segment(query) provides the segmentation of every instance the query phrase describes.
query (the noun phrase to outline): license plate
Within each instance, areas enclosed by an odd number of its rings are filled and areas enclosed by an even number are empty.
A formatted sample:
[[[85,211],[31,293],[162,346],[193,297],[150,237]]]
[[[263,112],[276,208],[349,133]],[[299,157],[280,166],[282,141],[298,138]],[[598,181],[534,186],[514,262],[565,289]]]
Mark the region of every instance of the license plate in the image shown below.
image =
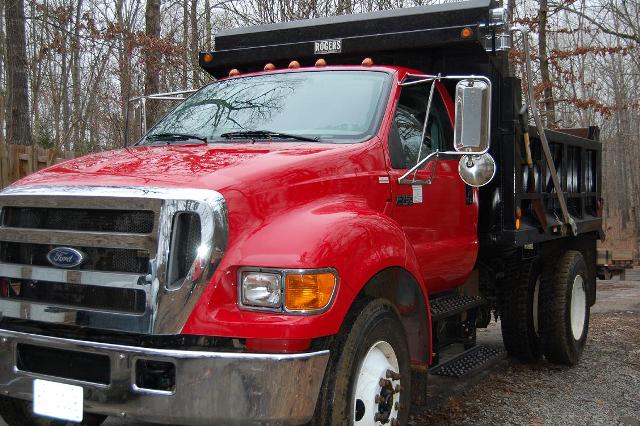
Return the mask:
[[[83,418],[83,387],[49,381],[39,379],[35,379],[33,383],[33,410],[35,414],[76,422],[81,422]]]

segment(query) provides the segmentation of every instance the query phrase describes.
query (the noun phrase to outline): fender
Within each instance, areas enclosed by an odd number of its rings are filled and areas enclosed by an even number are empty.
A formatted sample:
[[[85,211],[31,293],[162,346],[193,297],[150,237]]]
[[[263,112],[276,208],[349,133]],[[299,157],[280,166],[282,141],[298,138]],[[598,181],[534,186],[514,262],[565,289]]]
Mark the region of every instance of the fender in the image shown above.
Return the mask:
[[[383,213],[371,210],[362,199],[346,197],[323,199],[271,217],[263,225],[238,236],[230,245],[219,267],[193,311],[183,330],[183,334],[191,334],[241,338],[308,339],[337,334],[353,302],[363,289],[379,272],[389,268],[401,268],[407,271],[419,285],[425,305],[428,309],[426,286],[420,276],[416,258],[403,232],[397,223]],[[333,267],[338,272],[339,280],[337,291],[330,309],[318,315],[295,315],[241,310],[237,304],[237,270],[242,266],[281,268],[310,268]]]

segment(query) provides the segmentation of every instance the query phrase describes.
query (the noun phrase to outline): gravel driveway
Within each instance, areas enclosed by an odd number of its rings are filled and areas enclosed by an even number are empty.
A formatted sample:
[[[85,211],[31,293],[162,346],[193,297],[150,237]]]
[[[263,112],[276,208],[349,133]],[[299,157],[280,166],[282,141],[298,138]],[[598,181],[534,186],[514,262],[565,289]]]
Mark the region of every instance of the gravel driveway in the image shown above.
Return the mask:
[[[524,365],[512,360],[501,361],[481,380],[461,385],[456,393],[440,401],[437,407],[422,409],[414,408],[410,425],[484,425],[494,424],[533,425],[640,425],[640,281],[600,281],[598,299],[593,311],[588,342],[579,365],[572,368],[557,366],[542,361],[534,365]],[[431,395],[435,400],[439,395]]]

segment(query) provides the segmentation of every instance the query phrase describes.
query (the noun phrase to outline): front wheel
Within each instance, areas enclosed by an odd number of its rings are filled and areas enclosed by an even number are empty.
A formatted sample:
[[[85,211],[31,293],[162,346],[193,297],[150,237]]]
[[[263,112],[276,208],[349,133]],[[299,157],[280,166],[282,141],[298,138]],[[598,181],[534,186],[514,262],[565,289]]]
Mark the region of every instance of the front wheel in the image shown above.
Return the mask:
[[[407,424],[410,400],[410,375],[408,347],[403,328],[390,302],[378,299],[357,302],[332,346],[332,351],[316,410],[314,425],[343,425],[364,426],[388,424],[394,426]]]

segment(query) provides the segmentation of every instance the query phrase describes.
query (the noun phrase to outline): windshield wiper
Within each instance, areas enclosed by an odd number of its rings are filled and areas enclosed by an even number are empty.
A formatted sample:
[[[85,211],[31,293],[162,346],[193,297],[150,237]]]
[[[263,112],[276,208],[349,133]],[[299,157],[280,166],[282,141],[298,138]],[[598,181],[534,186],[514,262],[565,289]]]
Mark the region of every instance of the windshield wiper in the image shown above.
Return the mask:
[[[189,134],[183,133],[160,133],[156,134],[148,135],[147,139],[153,141],[165,141],[169,142],[173,141],[196,140],[206,143],[208,142],[207,138],[196,135]]]
[[[319,138],[316,137],[314,138],[291,134],[273,131],[263,130],[248,130],[244,131],[239,131],[224,133],[219,136],[227,139],[246,138],[248,139],[257,138],[274,139],[272,138],[283,139],[291,139],[303,141],[314,142],[318,142]]]

